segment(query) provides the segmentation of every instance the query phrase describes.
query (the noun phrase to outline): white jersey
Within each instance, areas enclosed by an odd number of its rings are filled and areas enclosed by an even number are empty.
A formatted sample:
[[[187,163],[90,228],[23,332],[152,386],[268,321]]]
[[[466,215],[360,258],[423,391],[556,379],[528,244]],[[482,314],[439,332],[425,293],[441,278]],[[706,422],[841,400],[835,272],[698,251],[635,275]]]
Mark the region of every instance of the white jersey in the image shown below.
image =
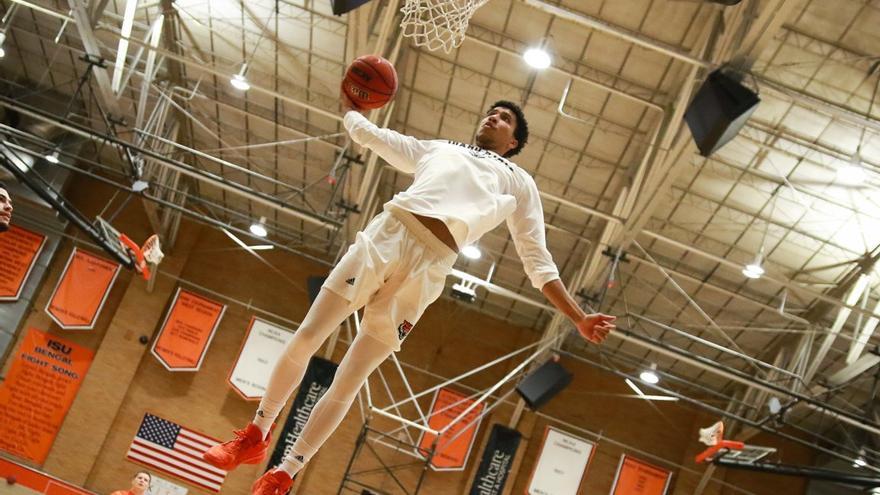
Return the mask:
[[[528,173],[496,153],[471,145],[442,140],[421,140],[376,126],[358,112],[350,111],[344,117],[344,124],[353,141],[372,150],[400,171],[414,175],[413,183],[405,190],[396,194],[384,207],[402,209],[418,215],[439,219],[445,223],[459,248],[471,244],[506,219],[518,254],[533,286],[540,290],[546,283],[559,278],[558,270],[546,246],[545,228],[541,201],[536,184]]]

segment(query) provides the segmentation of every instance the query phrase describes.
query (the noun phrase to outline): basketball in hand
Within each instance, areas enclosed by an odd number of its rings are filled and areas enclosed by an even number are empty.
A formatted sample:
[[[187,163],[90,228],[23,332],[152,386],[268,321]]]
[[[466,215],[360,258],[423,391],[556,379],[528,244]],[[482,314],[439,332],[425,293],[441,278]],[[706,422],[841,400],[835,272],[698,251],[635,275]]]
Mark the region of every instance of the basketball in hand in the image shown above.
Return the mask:
[[[355,59],[347,69],[342,85],[342,89],[354,105],[360,110],[376,109],[383,106],[395,96],[398,86],[398,78],[394,66],[387,60],[382,57],[374,55],[365,55]]]

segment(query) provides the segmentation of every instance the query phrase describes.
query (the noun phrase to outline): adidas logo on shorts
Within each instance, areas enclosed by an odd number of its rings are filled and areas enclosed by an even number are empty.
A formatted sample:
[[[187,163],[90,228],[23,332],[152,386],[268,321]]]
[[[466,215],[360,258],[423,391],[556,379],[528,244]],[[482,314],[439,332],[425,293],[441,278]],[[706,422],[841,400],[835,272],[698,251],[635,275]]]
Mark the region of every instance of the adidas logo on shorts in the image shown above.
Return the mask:
[[[353,286],[355,282],[355,277],[354,277],[347,279],[346,282],[348,285],[352,285]]]
[[[295,455],[294,458],[297,461],[301,463],[304,463],[304,456],[302,455]]]
[[[413,324],[405,320],[398,327],[398,336],[400,341],[404,340],[413,328]]]

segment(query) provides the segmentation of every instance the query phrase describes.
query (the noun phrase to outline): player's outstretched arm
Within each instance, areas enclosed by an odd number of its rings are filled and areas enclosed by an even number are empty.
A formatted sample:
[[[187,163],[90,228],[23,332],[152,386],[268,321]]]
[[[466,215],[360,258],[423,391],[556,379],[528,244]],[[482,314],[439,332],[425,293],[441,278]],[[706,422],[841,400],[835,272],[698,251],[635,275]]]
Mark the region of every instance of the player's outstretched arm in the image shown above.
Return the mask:
[[[392,130],[378,127],[367,119],[352,103],[344,91],[340,90],[340,104],[344,117],[343,121],[345,128],[354,142],[372,150],[394,167],[405,173],[414,173],[418,162],[433,146],[431,142],[417,139],[411,136],[404,135]]]
[[[577,329],[580,335],[585,339],[593,343],[600,344],[604,341],[608,334],[616,328],[615,323],[616,317],[599,313],[593,314],[586,314],[569,294],[561,279],[556,279],[546,283],[541,289],[545,296],[556,308],[570,319]]]

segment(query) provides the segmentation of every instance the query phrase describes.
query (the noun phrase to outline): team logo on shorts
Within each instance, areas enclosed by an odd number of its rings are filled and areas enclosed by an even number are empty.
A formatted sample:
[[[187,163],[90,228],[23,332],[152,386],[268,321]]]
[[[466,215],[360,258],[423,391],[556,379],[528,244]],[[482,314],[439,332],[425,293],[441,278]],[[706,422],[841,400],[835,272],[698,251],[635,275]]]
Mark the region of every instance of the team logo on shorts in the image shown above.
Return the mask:
[[[413,328],[413,324],[405,320],[398,327],[398,336],[400,341],[404,340]]]
[[[355,277],[352,277],[348,279],[347,278],[346,282],[349,286],[350,285],[354,286],[355,281]]]

